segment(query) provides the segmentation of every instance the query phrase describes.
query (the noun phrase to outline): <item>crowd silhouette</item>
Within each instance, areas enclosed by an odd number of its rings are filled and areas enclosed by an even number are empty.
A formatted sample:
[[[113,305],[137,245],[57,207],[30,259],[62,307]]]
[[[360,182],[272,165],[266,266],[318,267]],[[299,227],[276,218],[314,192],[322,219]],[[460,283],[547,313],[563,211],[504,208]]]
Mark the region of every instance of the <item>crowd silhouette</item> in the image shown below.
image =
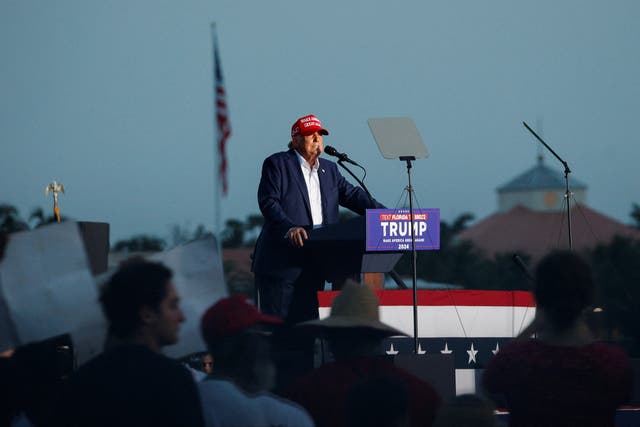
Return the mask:
[[[73,344],[68,335],[25,345],[0,357],[0,424],[8,426],[260,426],[343,426],[347,427],[404,426],[510,426],[614,426],[616,409],[628,401],[632,385],[629,361],[623,350],[596,341],[586,317],[593,305],[593,279],[588,265],[572,252],[554,252],[543,258],[536,269],[534,293],[537,305],[535,321],[491,360],[483,378],[483,390],[477,395],[462,395],[445,401],[429,383],[396,366],[379,350],[383,338],[404,334],[379,320],[379,301],[368,285],[348,281],[333,302],[330,315],[324,319],[308,321],[284,329],[293,336],[323,340],[331,350],[332,360],[304,372],[284,376],[277,372],[288,367],[282,363],[279,334],[285,326],[279,318],[263,314],[244,297],[233,296],[214,302],[199,320],[206,352],[183,363],[163,355],[161,349],[179,340],[180,325],[184,319],[170,269],[161,264],[136,258],[123,264],[101,288],[100,302],[108,323],[108,338],[102,353],[76,369],[73,365]],[[508,422],[494,414],[496,406],[509,412]]]

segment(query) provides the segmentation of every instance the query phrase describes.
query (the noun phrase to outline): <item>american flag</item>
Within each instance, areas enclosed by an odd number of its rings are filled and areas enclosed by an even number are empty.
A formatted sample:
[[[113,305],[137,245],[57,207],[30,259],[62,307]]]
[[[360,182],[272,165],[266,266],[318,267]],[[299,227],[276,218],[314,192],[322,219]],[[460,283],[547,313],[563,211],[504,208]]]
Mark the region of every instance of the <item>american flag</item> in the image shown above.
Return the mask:
[[[214,58],[215,80],[215,108],[217,131],[217,143],[219,163],[219,167],[218,172],[220,180],[222,184],[222,192],[225,196],[228,190],[227,173],[226,142],[231,134],[231,128],[228,115],[226,96],[222,71],[219,56],[217,42],[214,34]]]

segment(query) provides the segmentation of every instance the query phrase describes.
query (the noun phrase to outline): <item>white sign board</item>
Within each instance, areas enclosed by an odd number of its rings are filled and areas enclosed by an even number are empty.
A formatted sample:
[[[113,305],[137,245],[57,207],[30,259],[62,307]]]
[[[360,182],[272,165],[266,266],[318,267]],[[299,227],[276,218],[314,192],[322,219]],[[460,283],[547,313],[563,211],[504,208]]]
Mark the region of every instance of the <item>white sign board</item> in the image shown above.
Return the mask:
[[[97,303],[98,297],[95,284],[89,268],[84,248],[77,224],[71,221],[42,227],[35,230],[11,234],[4,258],[0,265],[0,351],[67,333],[71,335],[79,362],[86,360],[101,351],[104,335],[104,319]]]
[[[76,223],[66,222],[11,235],[4,259],[0,264],[0,351],[67,333],[71,334],[79,365],[98,354],[102,350],[106,334],[106,323],[98,301],[98,289],[89,269],[84,247]],[[214,237],[209,237],[151,256],[150,260],[161,262],[173,271],[175,283],[186,319],[181,328],[180,341],[164,350],[169,356],[178,357],[191,353],[206,350],[199,333],[199,319],[207,307],[228,294],[225,284],[221,258]],[[100,281],[107,281],[109,275],[105,275]]]
[[[179,357],[196,352],[205,351],[205,345],[201,338],[200,331],[200,319],[205,310],[211,305],[228,294],[224,278],[222,262],[215,238],[211,237],[195,241],[168,251],[149,256],[150,260],[161,262],[172,270],[174,274],[174,282],[180,298],[180,305],[186,318],[181,328],[178,343],[164,349],[164,353],[173,357]]]

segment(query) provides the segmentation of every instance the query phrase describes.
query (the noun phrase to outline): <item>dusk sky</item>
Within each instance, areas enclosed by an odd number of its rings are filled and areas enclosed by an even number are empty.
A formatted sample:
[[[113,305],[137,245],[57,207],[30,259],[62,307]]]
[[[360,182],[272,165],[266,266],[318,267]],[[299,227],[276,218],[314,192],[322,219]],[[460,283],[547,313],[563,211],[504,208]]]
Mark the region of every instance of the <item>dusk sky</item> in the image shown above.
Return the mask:
[[[495,189],[534,165],[539,144],[522,125],[522,120],[539,130],[547,142],[570,163],[573,178],[589,185],[588,205],[627,224],[632,203],[640,203],[640,138],[636,125],[640,117],[640,1],[400,1],[298,1],[38,0],[0,0],[0,202],[16,205],[24,218],[36,207],[51,208],[51,199],[44,196],[45,185],[55,179],[65,185],[66,193],[60,197],[62,214],[78,220],[110,222],[112,242],[142,232],[168,238],[170,225],[215,227],[215,164],[211,22],[216,22],[232,130],[228,145],[229,191],[221,206],[222,221],[259,212],[256,195],[263,158],[286,148],[292,123],[300,116],[315,113],[331,133],[324,140],[367,168],[366,185],[383,204],[396,208],[406,184],[406,168],[400,161],[383,159],[367,126],[368,117],[412,117],[432,156],[416,161],[412,170],[418,208],[440,208],[444,221],[470,211],[479,219],[497,210]],[[544,162],[562,173],[562,166],[547,154]]]

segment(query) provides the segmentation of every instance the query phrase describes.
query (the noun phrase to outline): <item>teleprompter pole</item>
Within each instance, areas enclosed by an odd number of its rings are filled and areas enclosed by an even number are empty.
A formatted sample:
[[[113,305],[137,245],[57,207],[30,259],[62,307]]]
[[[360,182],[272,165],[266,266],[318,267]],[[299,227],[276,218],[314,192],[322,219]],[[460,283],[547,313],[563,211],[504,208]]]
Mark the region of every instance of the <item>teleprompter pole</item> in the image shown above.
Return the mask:
[[[411,162],[415,160],[415,156],[400,156],[399,160],[406,162],[407,167],[408,183],[407,190],[409,194],[410,222],[410,232],[412,248],[412,278],[413,302],[414,350],[414,354],[418,354],[418,333],[417,310],[417,252],[415,246],[414,224],[413,191],[411,180],[411,172],[412,164]]]

